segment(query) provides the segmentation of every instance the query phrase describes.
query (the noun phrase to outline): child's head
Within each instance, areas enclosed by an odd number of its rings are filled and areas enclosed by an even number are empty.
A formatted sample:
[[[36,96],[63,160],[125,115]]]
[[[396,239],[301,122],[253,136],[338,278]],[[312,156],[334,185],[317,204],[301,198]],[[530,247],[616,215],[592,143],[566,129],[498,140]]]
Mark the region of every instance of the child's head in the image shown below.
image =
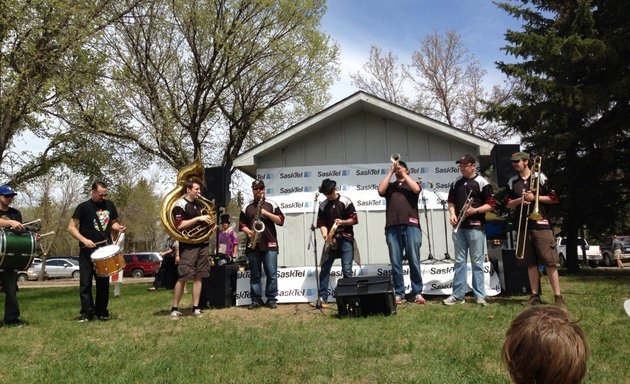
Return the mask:
[[[535,306],[525,310],[513,320],[507,332],[502,351],[502,358],[508,367],[510,375],[513,381],[518,384],[529,383],[580,383],[586,373],[589,350],[585,334],[576,322],[571,321],[566,310],[556,306]]]

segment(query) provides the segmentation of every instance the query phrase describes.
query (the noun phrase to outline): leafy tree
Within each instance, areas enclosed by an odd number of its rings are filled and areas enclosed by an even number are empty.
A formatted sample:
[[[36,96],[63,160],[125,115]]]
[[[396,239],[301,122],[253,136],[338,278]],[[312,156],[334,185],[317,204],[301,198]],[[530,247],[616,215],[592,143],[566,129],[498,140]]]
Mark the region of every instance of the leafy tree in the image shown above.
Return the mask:
[[[498,62],[498,68],[520,85],[507,104],[493,104],[488,115],[505,124],[505,132],[521,134],[525,147],[543,156],[543,172],[548,174],[561,198],[560,213],[562,229],[567,238],[567,262],[569,271],[578,271],[577,238],[578,230],[586,225],[594,232],[628,230],[629,187],[630,183],[628,171],[630,140],[627,120],[630,115],[630,23],[630,3],[623,0],[602,1],[598,0],[578,0],[569,2],[557,0],[521,0],[519,4],[500,2],[499,6],[513,16],[523,21],[523,31],[507,31],[506,38],[509,44],[504,49],[519,60],[514,63]]]
[[[108,126],[83,119],[78,124],[124,146],[130,143],[152,158],[156,158],[175,169],[183,167],[199,154],[209,163],[220,163],[228,168],[244,146],[248,147],[288,125],[287,118],[297,118],[320,109],[328,99],[327,88],[336,75],[337,47],[329,42],[329,38],[317,29],[325,8],[324,0],[220,0],[216,1],[154,0],[135,8],[128,17],[119,21],[103,37],[109,57],[110,73],[100,78],[95,84],[93,114],[95,122],[105,117],[112,122]],[[86,111],[85,98],[77,98],[75,110]]]
[[[137,1],[97,0],[98,1],[70,0],[3,0],[0,5],[0,171],[4,179],[15,185],[45,174],[58,165],[65,163],[76,169],[99,169],[104,157],[94,156],[100,152],[85,150],[93,148],[92,141],[78,142],[75,136],[64,123],[62,111],[64,101],[72,97],[71,88],[89,80],[99,62],[100,53],[88,44],[110,23],[119,18],[135,5]],[[18,154],[12,150],[15,139],[27,133],[48,142],[41,154],[35,155],[27,151]]]

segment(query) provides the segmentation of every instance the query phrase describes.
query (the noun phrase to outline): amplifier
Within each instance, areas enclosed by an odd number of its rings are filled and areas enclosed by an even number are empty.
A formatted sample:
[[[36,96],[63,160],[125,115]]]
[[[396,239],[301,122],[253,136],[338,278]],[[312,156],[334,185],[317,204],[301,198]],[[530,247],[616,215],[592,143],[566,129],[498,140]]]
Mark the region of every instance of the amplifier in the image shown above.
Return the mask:
[[[335,292],[335,296],[338,307],[338,313],[340,317],[347,316],[365,316],[375,314],[383,314],[387,316],[396,313],[396,308],[392,280],[390,276],[362,276],[358,277],[343,278],[339,280]]]

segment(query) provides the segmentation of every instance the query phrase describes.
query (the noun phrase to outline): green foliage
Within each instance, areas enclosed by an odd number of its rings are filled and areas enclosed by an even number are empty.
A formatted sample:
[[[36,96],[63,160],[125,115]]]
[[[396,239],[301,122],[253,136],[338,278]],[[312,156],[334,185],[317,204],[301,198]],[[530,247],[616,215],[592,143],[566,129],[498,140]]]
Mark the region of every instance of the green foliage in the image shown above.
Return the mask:
[[[529,150],[543,156],[543,172],[547,174],[560,197],[560,214],[563,232],[569,237],[569,267],[577,271],[577,255],[573,253],[575,237],[579,228],[586,224],[592,233],[626,232],[630,229],[626,213],[630,207],[630,175],[625,166],[630,158],[630,131],[626,119],[630,112],[630,74],[627,70],[630,60],[630,23],[630,3],[622,0],[610,1],[579,0],[574,2],[533,0],[517,5],[513,3],[499,3],[501,8],[523,21],[523,31],[507,31],[505,51],[519,59],[513,63],[499,62],[498,68],[518,83],[519,87],[511,102],[491,105],[489,116],[505,125],[506,133],[517,132],[523,139],[523,145]]]
[[[471,383],[509,383],[508,374],[499,357],[505,333],[512,319],[523,310],[520,303],[526,296],[501,296],[489,299],[490,306],[482,307],[469,303],[451,307],[443,306],[435,296],[424,306],[409,303],[399,306],[397,315],[338,319],[332,309],[322,314],[303,304],[281,304],[277,310],[264,309],[249,311],[243,307],[207,310],[201,319],[190,316],[191,295],[185,295],[181,304],[185,316],[176,322],[168,318],[173,291],[163,290],[146,292],[148,284],[130,284],[134,279],[125,279],[121,299],[111,299],[109,305],[113,319],[108,322],[78,323],[79,301],[77,287],[60,288],[20,289],[19,293],[22,315],[31,324],[22,328],[1,327],[0,357],[5,364],[0,373],[0,382],[129,383]],[[629,272],[625,270],[588,270],[580,277],[561,277],[561,284],[572,316],[586,332],[591,351],[585,383],[624,383],[630,375],[626,357],[630,351],[630,335],[627,331],[628,319],[621,306],[628,293]],[[543,284],[543,302],[552,301],[545,280]]]

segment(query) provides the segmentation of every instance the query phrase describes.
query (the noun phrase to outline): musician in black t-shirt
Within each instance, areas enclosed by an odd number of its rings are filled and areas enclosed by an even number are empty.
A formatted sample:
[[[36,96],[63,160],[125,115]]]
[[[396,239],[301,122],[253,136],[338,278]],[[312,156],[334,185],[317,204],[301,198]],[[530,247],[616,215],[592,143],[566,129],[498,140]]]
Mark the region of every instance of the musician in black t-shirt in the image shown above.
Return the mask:
[[[540,280],[538,265],[543,263],[546,267],[547,274],[554,296],[555,303],[562,307],[566,306],[560,290],[560,284],[557,266],[559,259],[556,242],[549,219],[548,206],[560,203],[554,190],[549,187],[547,177],[541,172],[535,176],[530,168],[530,157],[528,153],[522,152],[513,153],[511,160],[513,167],[517,174],[508,180],[508,193],[505,206],[515,210],[515,215],[519,215],[521,203],[523,203],[523,213],[520,218],[516,217],[512,222],[517,223],[521,220],[521,233],[518,237],[520,243],[516,252],[517,256],[523,255],[523,260],[519,260],[519,264],[527,266],[531,292],[530,299],[522,304],[526,305],[536,305],[541,304],[540,295],[538,291]],[[533,212],[535,197],[533,182],[536,177],[539,177],[538,206],[540,218],[533,220],[527,217]],[[525,233],[525,222],[527,222],[527,233]],[[522,249],[523,245],[525,247],[524,254]]]
[[[75,210],[68,226],[69,233],[79,241],[80,297],[81,306],[79,322],[91,321],[95,316],[100,320],[109,320],[110,316],[108,308],[109,292],[109,277],[101,277],[96,274],[91,257],[96,249],[111,243],[110,233],[112,229],[122,234],[126,228],[119,223],[119,217],[114,203],[106,199],[108,192],[107,185],[101,181],[95,181],[91,187],[91,198],[79,204]],[[94,301],[92,294],[92,279],[96,281],[96,300]]]
[[[354,237],[353,226],[359,223],[354,205],[348,197],[340,195],[337,191],[336,182],[330,179],[324,179],[318,191],[325,195],[326,199],[320,203],[317,216],[317,225],[324,239],[324,248],[322,256],[321,269],[319,276],[319,287],[318,298],[322,307],[326,308],[328,304],[330,270],[336,258],[341,259],[342,273],[344,278],[352,277],[352,264],[358,251]],[[334,235],[330,233],[333,227],[335,227]],[[310,305],[317,306],[318,302]]]
[[[404,254],[408,260],[411,285],[410,296],[416,304],[423,304],[427,301],[422,296],[423,287],[420,266],[420,249],[422,242],[418,209],[418,203],[421,185],[409,176],[409,170],[406,163],[401,160],[391,164],[388,172],[378,185],[378,194],[386,199],[386,212],[385,233],[392,270],[396,305],[401,304],[405,299],[405,290],[402,263]],[[396,177],[394,181],[390,181],[392,176]]]
[[[4,325],[13,326],[20,326],[26,323],[20,320],[20,312],[17,297],[17,271],[13,269],[4,269],[0,271],[0,278],[5,295]],[[22,216],[19,210],[9,207],[17,193],[7,184],[0,186],[0,227],[10,230],[20,232],[24,230],[22,223]]]
[[[456,178],[455,182],[451,184],[447,198],[451,225],[458,229],[453,231],[452,237],[454,242],[455,260],[452,295],[442,301],[444,305],[451,305],[465,302],[464,298],[467,287],[467,259],[469,253],[472,270],[472,289],[476,303],[483,306],[487,305],[485,298],[484,274],[483,269],[485,241],[485,213],[493,209],[496,204],[492,188],[486,179],[476,172],[476,159],[469,154],[464,154],[457,161],[461,175]],[[468,198],[472,199],[466,210],[462,211]]]

